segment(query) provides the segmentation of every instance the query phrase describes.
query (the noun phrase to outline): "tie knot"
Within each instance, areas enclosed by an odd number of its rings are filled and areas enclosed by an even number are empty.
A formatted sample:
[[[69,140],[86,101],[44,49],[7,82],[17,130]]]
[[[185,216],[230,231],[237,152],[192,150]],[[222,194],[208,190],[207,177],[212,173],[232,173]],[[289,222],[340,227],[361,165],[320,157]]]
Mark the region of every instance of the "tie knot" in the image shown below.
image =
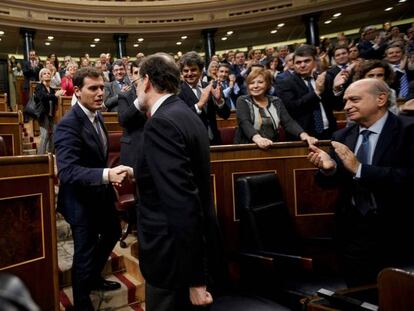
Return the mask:
[[[368,137],[369,139],[370,134],[374,133],[373,132],[369,130],[364,130],[359,133],[361,134],[363,138],[363,142],[366,141],[367,141]]]

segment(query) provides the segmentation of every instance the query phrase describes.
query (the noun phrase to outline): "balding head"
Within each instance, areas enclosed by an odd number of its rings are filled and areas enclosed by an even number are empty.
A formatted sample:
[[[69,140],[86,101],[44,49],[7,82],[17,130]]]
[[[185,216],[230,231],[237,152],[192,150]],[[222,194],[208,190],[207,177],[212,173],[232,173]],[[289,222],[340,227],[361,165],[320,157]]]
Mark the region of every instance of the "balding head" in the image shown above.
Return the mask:
[[[345,92],[344,96],[345,104],[344,108],[347,113],[349,119],[358,123],[362,126],[368,128],[383,116],[387,111],[389,103],[389,87],[385,82],[377,79],[363,79],[355,82],[350,85]]]

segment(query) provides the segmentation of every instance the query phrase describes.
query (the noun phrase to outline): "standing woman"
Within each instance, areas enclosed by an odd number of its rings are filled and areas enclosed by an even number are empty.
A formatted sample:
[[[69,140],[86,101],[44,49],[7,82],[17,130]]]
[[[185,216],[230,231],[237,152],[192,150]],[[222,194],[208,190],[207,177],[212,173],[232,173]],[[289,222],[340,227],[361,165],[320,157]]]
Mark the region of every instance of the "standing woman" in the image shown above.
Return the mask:
[[[248,76],[246,80],[249,95],[240,96],[237,100],[236,109],[238,126],[234,142],[236,144],[245,144],[254,142],[259,148],[266,149],[279,140],[279,134],[278,129],[280,126],[287,132],[292,135],[297,137],[311,145],[317,143],[317,139],[307,134],[297,122],[290,116],[281,100],[277,97],[267,95],[271,85],[272,77],[270,72],[264,69],[254,69]]]
[[[61,88],[66,91],[65,95],[68,96],[72,96],[74,93],[73,83],[72,79],[78,68],[78,67],[77,63],[73,62],[70,62],[67,66],[65,76],[62,78],[61,83]]]
[[[40,70],[39,75],[40,84],[38,84],[34,92],[35,92],[36,100],[38,100],[43,108],[43,112],[40,116],[38,121],[40,126],[40,142],[38,150],[38,154],[43,154],[47,152],[53,152],[52,134],[53,132],[54,123],[53,123],[55,111],[58,99],[57,97],[65,94],[65,90],[60,90],[56,91],[50,86],[51,80],[51,72],[48,68],[44,68]]]

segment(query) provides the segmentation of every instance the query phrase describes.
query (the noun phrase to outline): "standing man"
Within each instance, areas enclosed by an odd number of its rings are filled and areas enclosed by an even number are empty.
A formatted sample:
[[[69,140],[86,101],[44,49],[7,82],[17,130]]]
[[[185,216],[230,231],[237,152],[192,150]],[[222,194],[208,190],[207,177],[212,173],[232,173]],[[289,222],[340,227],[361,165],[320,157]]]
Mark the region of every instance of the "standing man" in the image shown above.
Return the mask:
[[[180,92],[178,96],[198,115],[204,124],[207,130],[209,139],[211,145],[217,145],[221,143],[220,133],[219,133],[216,120],[216,114],[226,120],[230,115],[230,108],[226,105],[221,92],[222,88],[219,82],[215,85],[202,82],[200,79],[204,65],[202,58],[195,52],[188,52],[182,56],[180,63],[181,73],[183,77],[184,81],[181,82]]]
[[[131,89],[131,84],[127,76],[126,68],[122,60],[118,60],[113,63],[112,69],[112,73],[114,77],[113,81],[106,84],[105,87],[105,93],[104,104],[109,112],[118,112],[118,95],[123,94],[127,92]]]
[[[325,92],[325,72],[316,77],[316,49],[312,46],[306,44],[296,48],[293,59],[295,73],[287,77],[276,82],[276,93],[284,103],[289,113],[308,134],[319,139],[330,139],[333,132],[337,129],[337,124],[332,110],[343,110],[343,104],[341,96]],[[333,86],[335,89],[346,82],[347,78],[345,74],[337,79],[335,77]],[[287,137],[290,139],[298,139],[293,137]]]
[[[74,243],[74,251],[72,271],[72,277],[74,304],[75,310],[94,310],[89,295],[92,290],[114,290],[120,288],[120,283],[103,280],[101,274],[102,270],[110,254],[120,235],[120,226],[114,205],[115,195],[111,183],[117,185],[122,183],[129,168],[122,166],[107,169],[108,137],[100,112],[103,102],[104,81],[101,72],[91,67],[85,67],[76,72],[73,79],[75,93],[78,101],[59,123],[54,134],[58,172],[60,183],[58,198],[58,210],[71,226]]]
[[[139,191],[138,218],[138,231],[140,268],[146,280],[146,311],[183,310],[192,310],[196,306],[206,306],[214,300],[210,292],[211,281],[216,281],[215,263],[220,256],[216,244],[218,240],[218,226],[211,198],[210,185],[209,140],[203,123],[176,94],[180,84],[180,72],[172,58],[168,54],[158,53],[143,60],[140,69],[140,79],[137,86],[138,100],[136,101],[137,109],[148,111],[151,115],[144,127],[143,148],[138,160],[138,167],[135,173]]]
[[[348,118],[356,123],[336,132],[333,137],[333,151],[329,154],[314,146],[310,146],[309,161],[321,170],[317,173],[317,180],[322,186],[329,187],[338,186],[340,192],[336,209],[338,248],[342,256],[345,279],[349,287],[375,283],[378,272],[385,267],[403,265],[414,263],[411,247],[413,234],[412,221],[414,214],[411,202],[414,176],[414,120],[400,118],[388,111],[388,103],[389,89],[384,81],[373,79],[363,79],[351,84],[345,92],[344,99],[346,101],[345,108]]]

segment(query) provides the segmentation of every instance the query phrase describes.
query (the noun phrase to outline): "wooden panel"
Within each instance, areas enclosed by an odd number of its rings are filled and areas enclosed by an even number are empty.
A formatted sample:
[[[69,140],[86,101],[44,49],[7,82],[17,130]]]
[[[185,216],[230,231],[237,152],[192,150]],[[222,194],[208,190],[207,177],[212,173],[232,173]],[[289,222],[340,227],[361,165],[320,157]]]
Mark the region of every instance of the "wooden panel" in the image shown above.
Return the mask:
[[[0,135],[5,139],[6,145],[7,154],[11,156],[14,155],[22,155],[22,136],[23,118],[22,111],[17,112],[0,112]]]
[[[228,119],[224,119],[220,117],[217,116],[216,121],[217,119],[217,124],[218,128],[229,127],[236,127],[237,125],[236,111],[231,111],[231,113]]]
[[[66,112],[68,112],[71,108],[71,104],[72,96],[60,96],[58,99],[57,110],[56,108],[55,117],[55,123],[57,124]]]
[[[124,129],[120,126],[118,118],[118,113],[116,112],[103,112],[102,114],[103,116],[105,125],[108,132],[122,132],[123,130]]]
[[[346,112],[344,111],[334,111],[334,115],[337,121],[346,121]]]
[[[30,81],[30,82],[29,96],[33,96],[31,95],[33,94],[35,89],[40,82],[38,81]]]
[[[0,112],[6,112],[8,111],[8,107],[7,104],[8,100],[7,93],[2,93],[4,94],[0,94]]]
[[[23,108],[26,104],[27,100],[26,94],[24,92],[24,77],[19,76],[17,77],[16,78],[16,98],[17,110],[23,110]]]
[[[0,249],[2,249],[2,256],[0,256],[0,272],[8,272],[16,275],[21,278],[28,288],[33,298],[42,310],[59,310],[58,296],[59,290],[57,274],[56,225],[54,205],[53,159],[52,155],[30,156],[4,157],[0,158],[0,212],[2,216],[0,220]]]
[[[214,193],[214,199],[220,224],[223,231],[226,249],[230,252],[238,252],[238,214],[236,210],[234,196],[234,187],[236,179],[241,175],[274,172],[278,174],[285,200],[297,232],[303,237],[333,237],[333,213],[337,192],[333,190],[328,192],[317,185],[314,181],[313,175],[316,171],[306,158],[308,149],[304,142],[288,142],[286,143],[276,143],[268,150],[258,149],[254,144],[226,146],[212,146],[210,150],[211,160],[211,170]],[[327,142],[321,142],[322,147],[327,149]]]

